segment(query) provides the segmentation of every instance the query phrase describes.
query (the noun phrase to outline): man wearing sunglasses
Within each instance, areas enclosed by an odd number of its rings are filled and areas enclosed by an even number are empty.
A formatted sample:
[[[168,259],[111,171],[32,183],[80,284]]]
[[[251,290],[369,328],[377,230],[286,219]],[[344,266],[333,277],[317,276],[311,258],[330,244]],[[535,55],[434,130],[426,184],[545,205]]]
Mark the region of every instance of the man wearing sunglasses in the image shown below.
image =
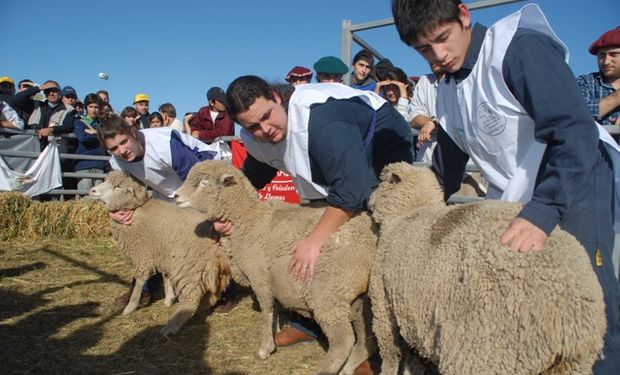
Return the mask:
[[[48,145],[48,136],[64,134],[72,132],[75,115],[75,109],[70,105],[66,105],[61,100],[61,93],[60,86],[57,82],[49,80],[39,87],[39,91],[43,91],[46,98],[44,102],[34,101],[35,108],[30,117],[28,122],[29,126],[36,130],[41,143],[41,149]],[[75,90],[71,88],[75,97]],[[24,91],[25,93],[31,89]]]

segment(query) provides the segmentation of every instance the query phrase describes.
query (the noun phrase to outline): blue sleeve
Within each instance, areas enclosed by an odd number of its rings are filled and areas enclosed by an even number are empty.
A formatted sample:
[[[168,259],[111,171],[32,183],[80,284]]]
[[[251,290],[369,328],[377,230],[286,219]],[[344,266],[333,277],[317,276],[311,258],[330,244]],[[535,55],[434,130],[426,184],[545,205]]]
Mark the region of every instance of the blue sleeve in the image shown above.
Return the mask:
[[[248,153],[246,158],[242,167],[242,171],[246,177],[257,190],[262,188],[270,182],[277,175],[277,170],[269,165],[258,160]]]
[[[97,142],[98,144],[98,138],[97,140],[96,134],[89,134],[85,132],[86,127],[83,121],[79,120],[76,120],[75,123],[74,128],[73,130],[74,134],[79,141],[83,143],[92,142]]]
[[[560,221],[592,169],[598,154],[598,133],[572,72],[564,60],[564,53],[561,47],[549,37],[531,30],[519,30],[508,47],[503,64],[503,77],[512,93],[534,121],[536,139],[548,145],[539,169],[532,200],[526,204],[518,216],[529,221],[549,234]]]
[[[181,180],[185,180],[190,169],[197,163],[201,161],[213,159],[214,153],[210,151],[200,151],[196,148],[191,148],[184,143],[179,133],[175,130],[171,131],[170,146],[172,167],[175,171]]]
[[[318,121],[315,125],[311,124],[309,128],[309,155],[311,163],[313,181],[329,187],[329,191],[326,201],[332,206],[354,212],[364,209],[371,192],[369,178],[371,171],[363,147],[363,140],[357,125],[341,121]]]
[[[469,155],[462,151],[440,125],[437,134],[437,143],[433,155],[433,170],[437,175],[440,183],[444,191],[444,200],[447,201],[449,197],[460,189],[467,163],[469,159]]]

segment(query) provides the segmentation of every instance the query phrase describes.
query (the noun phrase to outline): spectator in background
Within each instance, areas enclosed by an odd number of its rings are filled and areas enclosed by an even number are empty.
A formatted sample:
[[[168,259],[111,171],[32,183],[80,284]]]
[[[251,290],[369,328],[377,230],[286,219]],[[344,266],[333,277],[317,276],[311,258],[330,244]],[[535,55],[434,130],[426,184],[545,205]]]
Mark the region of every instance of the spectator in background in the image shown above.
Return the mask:
[[[140,124],[140,128],[149,128],[148,116],[149,116],[149,96],[143,93],[138,93],[140,94],[135,95],[133,104],[138,114],[138,123]]]
[[[387,75],[388,71],[395,67],[390,60],[386,58],[381,58],[375,65],[372,70],[371,76],[374,80],[378,82],[387,79]]]
[[[41,150],[47,146],[49,136],[57,136],[61,134],[67,134],[73,132],[73,124],[75,117],[75,111],[72,106],[67,107],[61,100],[61,93],[60,86],[56,81],[48,80],[42,86],[46,99],[44,102],[34,101],[35,108],[29,119],[29,125],[37,131],[37,135],[41,142]],[[29,90],[34,90],[41,91],[36,87],[22,92],[20,94],[28,93]]]
[[[595,120],[604,125],[620,125],[620,26],[614,29],[606,32],[589,47],[589,52],[597,57],[599,72],[582,75],[577,78],[577,82],[585,99],[589,109]]]
[[[134,107],[129,106],[124,108],[120,115],[120,117],[124,120],[131,126],[137,127],[139,128],[140,127],[138,121],[138,113]]]
[[[348,69],[342,60],[334,56],[326,56],[319,59],[313,66],[316,73],[316,78],[317,82],[322,83],[328,83],[333,82],[338,83],[342,83],[343,79],[343,75],[347,73]]]
[[[74,106],[74,108],[76,112],[76,116],[79,117],[83,116],[85,114],[84,111],[84,103],[78,100],[77,100]]]
[[[420,77],[413,94],[412,103],[414,117],[411,123],[412,127],[419,130],[418,139],[418,155],[416,161],[421,162],[431,163],[434,149],[436,144],[437,132],[436,105],[437,91],[439,83],[444,77],[445,73],[439,65],[431,63],[430,66],[432,73]]]
[[[96,94],[100,99],[101,103],[109,103],[109,95],[108,91],[104,90],[100,90],[96,92]]]
[[[14,80],[8,76],[0,77],[0,99],[4,102],[6,106],[10,107],[15,113],[19,114],[13,103],[13,99],[15,94],[15,89]],[[23,125],[23,118],[22,120],[22,127]]]
[[[198,113],[196,112],[186,112],[183,119],[183,126],[185,130],[185,133],[191,135],[191,129],[190,125],[191,119]]]
[[[159,111],[163,119],[163,126],[170,127],[183,133],[186,133],[184,126],[182,122],[176,118],[176,110],[174,106],[170,103],[165,103],[159,106]]]
[[[397,67],[394,67],[386,73],[384,80],[377,82],[375,89],[376,93],[383,96],[405,119],[407,123],[411,123],[414,116],[410,98],[411,98],[413,90],[406,74],[403,70]]]
[[[18,84],[18,88],[19,92],[24,91],[35,86],[34,82],[32,80],[28,79],[22,79]]]
[[[201,107],[199,111],[190,121],[191,135],[206,143],[212,143],[217,137],[224,136],[230,136],[234,135],[234,123],[227,114],[227,106],[226,95],[223,89],[219,87],[212,87],[207,91],[208,106]]]
[[[159,128],[164,126],[163,118],[159,112],[153,112],[148,116],[149,128]]]
[[[77,94],[74,88],[70,86],[65,86],[61,91],[61,100],[64,105],[68,108],[75,109],[74,106],[77,101]]]
[[[310,83],[313,75],[311,70],[305,67],[300,66],[296,66],[290,70],[286,76],[285,79],[287,82],[294,86],[301,84]]]
[[[86,111],[85,115],[74,122],[74,133],[78,141],[76,154],[83,155],[106,156],[106,152],[101,146],[97,138],[97,129],[99,125],[98,115],[101,103],[100,98],[97,94],[89,93],[84,100]],[[108,162],[104,160],[77,160],[74,168],[76,172],[99,173],[104,173]],[[78,179],[77,188],[80,190],[89,190],[94,186],[103,181],[100,179],[86,178]]]
[[[363,49],[354,56],[353,63],[353,70],[351,80],[351,87],[362,90],[374,91],[376,84],[375,80],[371,76],[374,63],[374,58],[370,51]]]
[[[20,86],[25,88],[14,95],[13,100],[14,107],[25,123],[27,128],[32,128],[30,116],[31,117],[35,110],[35,107],[39,106],[43,103],[47,102],[47,97],[45,94],[45,90],[54,88],[59,89],[58,84],[54,81],[47,81],[41,86],[26,86],[33,81],[25,80],[20,82]],[[35,100],[34,98],[41,94],[40,93],[44,94],[46,98],[44,101]],[[38,123],[38,119],[33,119],[32,124]],[[59,99],[52,96],[53,100]]]

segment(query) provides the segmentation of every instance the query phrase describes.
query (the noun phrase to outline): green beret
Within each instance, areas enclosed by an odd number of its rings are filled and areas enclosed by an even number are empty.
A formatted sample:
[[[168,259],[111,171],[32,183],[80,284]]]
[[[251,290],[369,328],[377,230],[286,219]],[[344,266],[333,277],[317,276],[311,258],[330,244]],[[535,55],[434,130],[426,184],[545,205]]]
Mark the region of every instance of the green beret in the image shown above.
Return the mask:
[[[334,56],[325,56],[318,60],[313,66],[314,70],[318,73],[331,74],[344,74],[348,73],[348,68],[341,59]]]

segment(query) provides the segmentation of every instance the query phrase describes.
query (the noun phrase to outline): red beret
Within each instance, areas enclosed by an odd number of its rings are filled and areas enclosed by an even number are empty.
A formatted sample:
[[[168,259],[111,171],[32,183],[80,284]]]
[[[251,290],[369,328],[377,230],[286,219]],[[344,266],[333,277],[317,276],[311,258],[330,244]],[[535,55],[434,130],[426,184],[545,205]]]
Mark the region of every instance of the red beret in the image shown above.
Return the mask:
[[[589,48],[589,52],[594,55],[597,55],[598,51],[602,48],[620,46],[620,26],[606,32],[593,43]]]
[[[299,78],[306,78],[311,79],[313,74],[311,70],[305,67],[300,66],[296,66],[290,70],[286,76],[285,79],[289,83],[292,77]]]

